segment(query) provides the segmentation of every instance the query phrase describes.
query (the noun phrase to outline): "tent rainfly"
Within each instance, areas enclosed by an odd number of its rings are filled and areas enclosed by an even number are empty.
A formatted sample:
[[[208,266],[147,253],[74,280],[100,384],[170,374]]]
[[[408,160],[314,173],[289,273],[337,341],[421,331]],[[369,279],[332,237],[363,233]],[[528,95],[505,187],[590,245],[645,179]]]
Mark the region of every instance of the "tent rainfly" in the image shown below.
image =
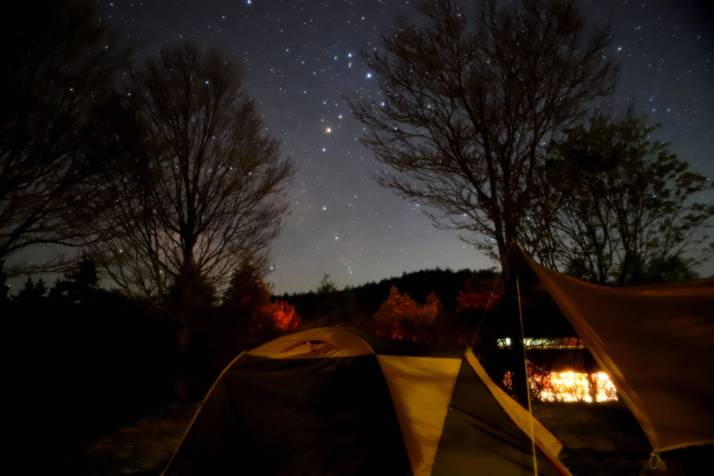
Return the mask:
[[[238,356],[216,379],[164,472],[164,476],[230,474],[293,475],[363,475],[368,474],[457,476],[471,474],[527,475],[570,475],[558,459],[562,444],[492,381],[470,350],[427,350],[400,343],[371,341],[372,346],[353,331],[342,328],[319,328],[286,335]]]
[[[518,272],[522,289],[541,287],[548,293],[579,335],[600,366],[609,373],[623,399],[639,422],[655,453],[690,446],[714,443],[714,278],[685,283],[623,287],[608,287],[584,282],[538,265],[515,245],[509,252]]]

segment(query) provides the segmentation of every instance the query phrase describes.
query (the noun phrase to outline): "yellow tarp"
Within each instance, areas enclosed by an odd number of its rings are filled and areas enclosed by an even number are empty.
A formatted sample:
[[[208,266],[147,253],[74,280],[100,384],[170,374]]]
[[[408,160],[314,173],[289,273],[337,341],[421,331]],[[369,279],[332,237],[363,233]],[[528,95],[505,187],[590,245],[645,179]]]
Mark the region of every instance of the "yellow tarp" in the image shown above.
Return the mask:
[[[547,269],[535,263],[516,248],[512,255],[519,265],[521,281],[542,284],[572,325],[600,365],[610,374],[619,392],[639,422],[655,450],[661,451],[691,445],[714,442],[714,279],[671,285],[640,286],[615,288],[590,284]]]

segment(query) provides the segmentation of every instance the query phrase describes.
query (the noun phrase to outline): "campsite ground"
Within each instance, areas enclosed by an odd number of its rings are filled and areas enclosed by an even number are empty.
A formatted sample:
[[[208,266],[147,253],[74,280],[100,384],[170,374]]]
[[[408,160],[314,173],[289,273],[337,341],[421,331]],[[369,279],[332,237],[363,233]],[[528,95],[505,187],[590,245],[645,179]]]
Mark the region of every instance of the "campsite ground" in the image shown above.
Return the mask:
[[[153,415],[142,419],[111,434],[103,436],[84,449],[73,470],[74,474],[85,476],[110,476],[129,475],[142,476],[159,475],[177,446],[197,407],[198,403],[186,403],[184,404],[174,404]]]
[[[625,406],[621,404],[537,404],[534,410],[538,417],[564,444],[563,460],[576,476],[640,475],[649,452],[646,440],[639,427]],[[86,476],[125,475],[146,476],[159,474],[177,445],[196,408],[197,404],[175,404],[153,415],[96,440],[84,450],[73,473]]]
[[[560,403],[536,404],[534,410],[537,417],[563,444],[564,448],[560,458],[575,476],[640,475],[649,454],[649,445],[638,424],[626,406],[620,402],[604,404],[570,403]]]

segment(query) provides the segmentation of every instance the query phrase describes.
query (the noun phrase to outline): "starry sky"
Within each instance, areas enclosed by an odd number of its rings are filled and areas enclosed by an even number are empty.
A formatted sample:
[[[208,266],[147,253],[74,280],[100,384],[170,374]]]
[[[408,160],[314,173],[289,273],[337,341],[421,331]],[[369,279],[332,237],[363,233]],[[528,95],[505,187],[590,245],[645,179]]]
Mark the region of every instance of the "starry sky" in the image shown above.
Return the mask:
[[[380,100],[373,80],[358,52],[380,46],[380,34],[391,29],[396,18],[414,15],[414,0],[97,0],[97,12],[101,20],[138,47],[138,55],[155,55],[162,46],[186,40],[208,47],[218,47],[242,65],[246,88],[256,101],[270,133],[281,140],[284,153],[294,159],[298,172],[290,190],[291,212],[282,233],[272,246],[273,270],[268,277],[277,293],[315,290],[323,274],[328,272],[338,286],[354,285],[424,268],[482,268],[496,265],[480,252],[458,240],[458,232],[436,230],[416,205],[408,203],[377,185],[372,177],[382,167],[358,141],[362,127],[351,115],[344,98],[360,95]],[[622,69],[613,106],[616,111],[634,101],[638,112],[648,114],[652,122],[663,123],[656,137],[671,142],[671,149],[690,162],[694,170],[714,178],[714,3],[709,0],[689,1],[676,0],[642,1],[582,0],[579,7],[588,20],[598,25],[612,19],[613,42],[610,53],[620,60]],[[714,274],[714,263],[699,270],[706,274]]]

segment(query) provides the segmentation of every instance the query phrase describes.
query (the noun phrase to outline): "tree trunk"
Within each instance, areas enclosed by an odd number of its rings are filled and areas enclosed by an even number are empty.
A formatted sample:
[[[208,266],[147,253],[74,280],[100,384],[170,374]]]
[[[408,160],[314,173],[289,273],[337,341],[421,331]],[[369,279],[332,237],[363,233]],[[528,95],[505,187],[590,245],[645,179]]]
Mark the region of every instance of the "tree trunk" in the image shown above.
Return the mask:
[[[177,361],[176,366],[175,389],[177,401],[187,401],[189,396],[188,361],[188,349],[190,342],[190,331],[188,325],[184,322],[178,322],[176,329]]]
[[[175,288],[174,300],[172,304],[174,317],[177,326],[176,330],[177,362],[175,388],[176,386],[176,396],[179,401],[186,401],[190,395],[189,357],[188,353],[191,337],[191,314],[192,310],[193,258],[190,248],[184,248],[183,252],[184,260],[181,273],[174,284]]]

